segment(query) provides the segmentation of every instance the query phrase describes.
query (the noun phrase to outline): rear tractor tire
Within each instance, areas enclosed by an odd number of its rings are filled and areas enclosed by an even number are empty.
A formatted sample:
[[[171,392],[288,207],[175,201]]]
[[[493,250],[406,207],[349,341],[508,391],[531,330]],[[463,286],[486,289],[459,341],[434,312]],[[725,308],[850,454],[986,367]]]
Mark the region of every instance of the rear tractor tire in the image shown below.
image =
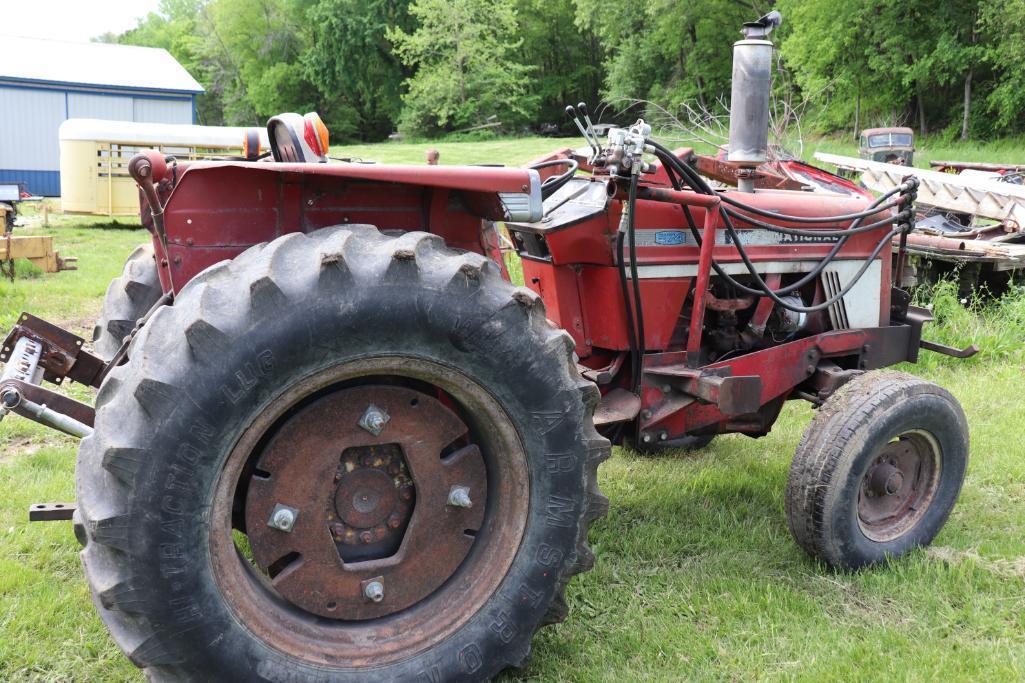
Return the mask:
[[[908,374],[894,371],[874,371],[854,378],[827,400],[804,433],[794,457],[785,492],[785,512],[793,537],[811,555],[839,569],[856,569],[899,557],[915,548],[929,544],[945,523],[959,495],[967,466],[969,445],[967,423],[959,403],[947,390]]]
[[[159,280],[153,245],[149,242],[136,247],[127,259],[121,276],[111,281],[106,292],[100,317],[94,328],[93,345],[97,355],[107,361],[111,360],[125,339],[133,330],[138,319],[143,317],[161,297],[163,293]]]
[[[415,232],[388,238],[371,226],[342,226],[283,237],[206,270],[183,288],[173,305],[158,310],[133,341],[129,362],[114,369],[99,391],[94,435],[84,439],[78,455],[76,533],[83,542],[82,560],[96,608],[117,643],[151,680],[284,681],[482,680],[528,661],[534,630],[566,616],[563,590],[570,577],[592,566],[587,527],[608,508],[596,485],[596,468],[610,453],[610,444],[594,430],[592,416],[599,390],[576,372],[570,335],[549,325],[538,296],[503,280],[497,265],[480,255],[449,250],[438,236]]]

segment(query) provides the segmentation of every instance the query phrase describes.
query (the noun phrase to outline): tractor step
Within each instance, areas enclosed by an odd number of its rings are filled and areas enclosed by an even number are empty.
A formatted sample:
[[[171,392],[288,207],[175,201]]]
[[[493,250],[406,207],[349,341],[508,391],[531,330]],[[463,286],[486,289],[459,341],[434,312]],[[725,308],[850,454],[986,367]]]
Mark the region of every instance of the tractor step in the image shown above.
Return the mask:
[[[603,396],[595,409],[593,419],[596,426],[631,420],[637,416],[641,408],[641,401],[640,397],[624,389],[613,389]]]
[[[76,503],[38,503],[32,504],[29,508],[29,522],[57,521],[64,521],[71,520],[77,508]]]

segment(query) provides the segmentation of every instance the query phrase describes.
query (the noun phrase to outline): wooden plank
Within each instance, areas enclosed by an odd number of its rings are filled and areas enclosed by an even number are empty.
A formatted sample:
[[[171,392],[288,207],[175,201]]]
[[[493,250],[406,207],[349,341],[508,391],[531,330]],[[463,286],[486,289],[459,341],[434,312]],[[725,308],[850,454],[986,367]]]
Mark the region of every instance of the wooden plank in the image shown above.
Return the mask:
[[[53,236],[45,235],[31,236],[17,235],[0,236],[0,262],[12,259],[27,259],[48,274],[60,271],[57,256],[53,249]]]

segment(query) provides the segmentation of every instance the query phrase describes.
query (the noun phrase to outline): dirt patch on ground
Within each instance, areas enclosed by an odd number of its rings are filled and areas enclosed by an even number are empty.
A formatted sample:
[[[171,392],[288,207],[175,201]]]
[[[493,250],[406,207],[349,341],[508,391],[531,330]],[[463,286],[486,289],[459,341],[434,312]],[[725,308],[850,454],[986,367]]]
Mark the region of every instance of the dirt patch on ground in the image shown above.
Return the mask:
[[[87,315],[89,316],[78,317],[59,321],[56,324],[64,329],[69,331],[83,338],[88,342],[91,342],[93,335],[93,329],[96,323],[96,315]]]
[[[25,437],[16,437],[8,441],[0,451],[0,463],[10,460],[23,455],[30,455],[34,453],[43,445],[38,441],[34,439]]]

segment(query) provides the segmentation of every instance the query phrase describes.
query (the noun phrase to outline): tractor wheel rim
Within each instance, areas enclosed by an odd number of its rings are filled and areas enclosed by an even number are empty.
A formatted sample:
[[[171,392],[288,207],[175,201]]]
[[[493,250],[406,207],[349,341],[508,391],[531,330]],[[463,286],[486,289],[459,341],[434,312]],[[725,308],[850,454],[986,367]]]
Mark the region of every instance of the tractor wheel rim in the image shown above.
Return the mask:
[[[479,610],[505,577],[523,537],[528,504],[529,474],[519,437],[509,417],[489,393],[460,371],[431,361],[402,357],[382,357],[339,365],[298,382],[260,410],[231,453],[219,480],[211,517],[210,546],[212,571],[227,603],[246,627],[278,650],[313,663],[353,666],[379,665],[419,652],[456,630]],[[371,406],[381,413],[368,422],[365,418]]]
[[[934,499],[939,486],[941,470],[941,449],[935,437],[925,431],[913,430],[902,434],[882,447],[863,475],[858,494],[858,520],[861,531],[868,538],[877,542],[893,541],[911,530],[923,517]]]
[[[336,391],[316,399],[288,418],[263,450],[250,479],[246,501],[246,527],[253,556],[280,596],[309,612],[333,619],[360,620],[385,616],[414,605],[442,585],[465,559],[483,522],[487,498],[487,475],[479,446],[468,442],[469,428],[449,407],[423,392],[399,386],[362,385]],[[367,413],[388,419],[376,434],[359,424]],[[284,529],[275,524],[275,510],[287,509],[295,523]],[[470,505],[453,505],[449,493],[461,488]]]

